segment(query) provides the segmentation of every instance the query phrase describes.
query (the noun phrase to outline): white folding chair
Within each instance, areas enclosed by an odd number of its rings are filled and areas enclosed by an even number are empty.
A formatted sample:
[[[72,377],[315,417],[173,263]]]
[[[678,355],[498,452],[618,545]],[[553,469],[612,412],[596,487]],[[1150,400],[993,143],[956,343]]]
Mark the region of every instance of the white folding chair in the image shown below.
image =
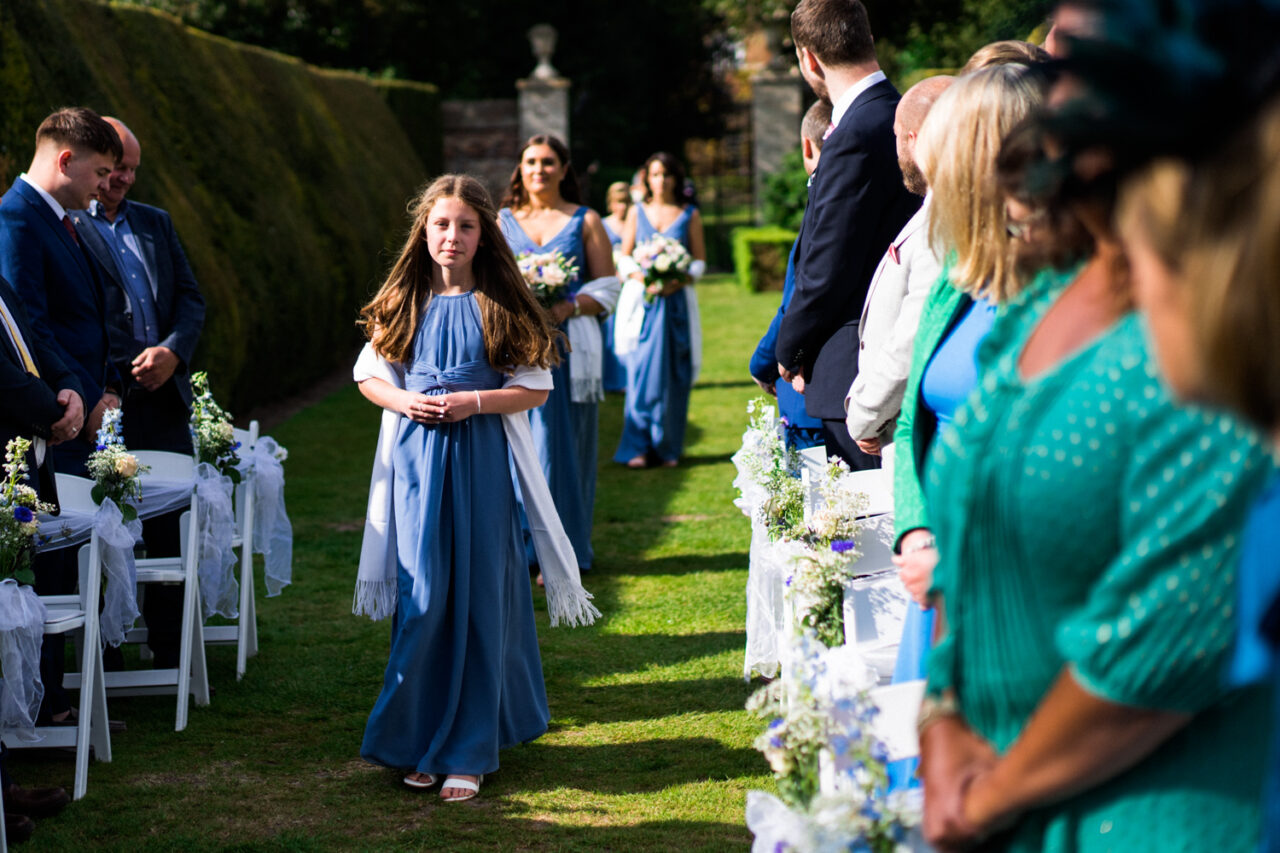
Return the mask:
[[[27,743],[5,736],[4,743],[9,748],[75,747],[75,778],[72,798],[79,799],[86,794],[89,756],[91,746],[98,761],[111,761],[111,748],[101,650],[98,602],[101,589],[102,569],[99,538],[93,533],[89,542],[79,548],[79,593],[74,595],[40,596],[49,613],[44,626],[44,635],[79,634],[80,673],[66,673],[63,686],[79,690],[78,719],[75,726],[37,726],[36,731],[43,739],[34,743]],[[92,510],[95,506],[90,495],[93,485],[91,480],[59,474],[57,480],[60,505],[68,508]]]
[[[252,472],[236,487],[235,508],[237,537],[232,542],[240,551],[240,595],[239,616],[234,625],[204,626],[205,644],[235,644],[237,648],[236,678],[241,681],[245,673],[248,659],[258,653],[258,637],[256,617],[256,599],[254,581],[254,557],[256,500]],[[248,430],[234,429],[235,437],[246,453],[254,447],[259,437],[259,422],[255,420],[250,423]]]
[[[180,556],[140,559],[135,562],[141,599],[147,583],[184,583],[178,668],[114,672],[106,674],[107,688],[111,695],[131,696],[176,694],[175,731],[182,731],[187,726],[190,696],[194,694],[196,704],[203,706],[210,702],[198,573],[198,525],[192,520],[198,517],[198,499],[193,489],[190,506],[180,517]],[[151,469],[143,477],[144,501],[147,479],[176,481],[193,480],[195,463],[191,456],[164,451],[143,450],[130,452]],[[144,642],[148,636],[147,627],[137,627],[125,634],[127,642]]]

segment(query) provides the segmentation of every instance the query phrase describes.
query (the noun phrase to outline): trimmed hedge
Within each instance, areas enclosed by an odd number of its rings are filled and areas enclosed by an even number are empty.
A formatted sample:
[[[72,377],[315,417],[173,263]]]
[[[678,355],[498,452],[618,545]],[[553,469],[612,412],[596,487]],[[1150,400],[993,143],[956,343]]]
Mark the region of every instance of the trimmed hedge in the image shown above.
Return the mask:
[[[372,81],[397,119],[418,155],[428,174],[441,174],[444,168],[443,125],[442,100],[438,87],[431,84],[391,79],[377,79]]]
[[[209,305],[195,367],[210,371],[215,392],[233,412],[295,393],[348,360],[360,338],[353,325],[359,306],[379,281],[403,235],[406,202],[429,173],[384,96],[397,101],[408,90],[426,114],[437,101],[426,88],[374,86],[364,75],[319,70],[291,57],[221,39],[183,26],[170,15],[136,7],[74,0],[3,0],[0,4],[0,185],[5,187],[28,165],[36,126],[53,108],[79,103],[123,119],[142,141],[142,167],[131,197],[169,209]],[[433,123],[425,120],[413,130],[429,134]],[[435,144],[419,139],[418,151]]]
[[[796,231],[776,226],[736,228],[732,234],[734,269],[738,283],[748,292],[775,291],[783,290],[790,251],[798,235]]]

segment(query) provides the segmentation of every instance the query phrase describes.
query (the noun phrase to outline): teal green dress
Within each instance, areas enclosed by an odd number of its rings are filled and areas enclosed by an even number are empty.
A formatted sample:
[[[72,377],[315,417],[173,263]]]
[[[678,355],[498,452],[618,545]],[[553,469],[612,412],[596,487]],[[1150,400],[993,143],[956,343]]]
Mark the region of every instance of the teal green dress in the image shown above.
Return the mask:
[[[1253,851],[1257,845],[1260,795],[1270,723],[1264,690],[1230,690],[1223,673],[1236,632],[1236,562],[1242,524],[1271,466],[1256,434],[1228,416],[1175,405],[1161,383],[1138,315],[1128,314],[1090,344],[1043,375],[1023,381],[1016,360],[1037,321],[1071,276],[1045,273],[1000,317],[982,349],[986,370],[974,395],[956,413],[954,427],[937,436],[926,471],[926,497],[940,554],[934,585],[944,600],[949,631],[929,659],[929,691],[953,688],[967,722],[1000,752],[1008,750],[1064,666],[1084,689],[1108,701],[1130,706],[1196,714],[1188,725],[1139,764],[1080,795],[1024,815],[1004,847],[1015,851]]]

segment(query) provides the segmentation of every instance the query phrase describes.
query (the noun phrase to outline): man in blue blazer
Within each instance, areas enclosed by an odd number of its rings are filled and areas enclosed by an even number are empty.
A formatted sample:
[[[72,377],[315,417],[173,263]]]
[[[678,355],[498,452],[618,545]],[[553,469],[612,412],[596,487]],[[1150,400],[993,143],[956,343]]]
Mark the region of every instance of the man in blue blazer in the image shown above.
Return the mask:
[[[111,356],[124,387],[123,426],[126,445],[133,449],[161,450],[189,454],[193,451],[189,423],[192,395],[188,368],[204,324],[205,303],[167,211],[127,199],[141,161],[140,142],[119,119],[106,118],[122,142],[122,156],[109,177],[108,186],[86,210],[73,212],[72,218],[84,246],[106,271],[106,310]],[[142,608],[157,669],[176,666],[178,661],[182,587],[165,585],[149,588]],[[178,512],[143,521],[143,537],[148,557],[177,556],[180,552]]]
[[[56,444],[49,452],[57,471],[87,476],[85,464],[96,443],[96,434],[106,408],[119,406],[119,380],[109,360],[102,281],[96,262],[84,252],[66,210],[86,207],[93,195],[106,189],[108,177],[122,153],[118,135],[94,112],[86,108],[63,108],[46,117],[37,130],[35,151],[31,164],[0,199],[0,276],[10,281],[22,301],[34,339],[75,374],[89,417],[74,439]],[[70,721],[70,700],[62,685],[64,637],[50,634],[42,644],[42,679],[46,688],[40,721]],[[35,568],[37,594],[74,593],[78,575],[74,549],[67,548],[38,556]]]
[[[83,245],[106,272],[106,312],[111,358],[124,384],[123,424],[128,447],[191,453],[192,445],[188,424],[192,394],[188,368],[204,325],[205,302],[168,213],[159,208],[126,199],[140,165],[141,153],[137,137],[118,119],[105,119],[119,135],[124,153],[109,177],[108,186],[88,208],[70,214]]]
[[[822,150],[821,162],[814,174],[798,243],[795,288],[780,328],[775,351],[780,375],[805,393],[807,413],[822,420],[828,455],[841,457],[857,470],[878,467],[879,458],[862,453],[845,428],[844,398],[857,372],[859,347],[858,326],[870,279],[890,243],[918,208],[921,200],[904,189],[892,126],[899,95],[878,66],[866,11],[859,0],[801,0],[790,19],[802,76],[820,98],[832,103],[832,124]]]
[[[96,262],[83,251],[67,211],[86,207],[94,194],[106,190],[108,177],[122,153],[118,136],[96,113],[85,108],[66,108],[49,115],[37,129],[35,154],[30,166],[0,199],[0,276],[9,281],[23,302],[33,332],[43,345],[76,374],[89,415],[76,440],[59,443],[52,452],[58,471],[85,476],[85,461],[95,445],[96,434],[105,408],[119,406],[119,379],[110,363],[102,280]]]

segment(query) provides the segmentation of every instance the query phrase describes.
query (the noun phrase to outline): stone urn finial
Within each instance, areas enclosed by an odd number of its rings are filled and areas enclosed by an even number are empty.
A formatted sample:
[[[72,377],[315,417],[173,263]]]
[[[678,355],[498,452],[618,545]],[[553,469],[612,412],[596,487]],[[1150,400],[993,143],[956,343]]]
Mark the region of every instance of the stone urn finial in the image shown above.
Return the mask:
[[[557,30],[553,26],[544,23],[533,26],[527,33],[533,53],[538,62],[531,76],[535,79],[544,80],[558,78],[561,74],[550,64],[551,57],[554,53],[558,36]]]

